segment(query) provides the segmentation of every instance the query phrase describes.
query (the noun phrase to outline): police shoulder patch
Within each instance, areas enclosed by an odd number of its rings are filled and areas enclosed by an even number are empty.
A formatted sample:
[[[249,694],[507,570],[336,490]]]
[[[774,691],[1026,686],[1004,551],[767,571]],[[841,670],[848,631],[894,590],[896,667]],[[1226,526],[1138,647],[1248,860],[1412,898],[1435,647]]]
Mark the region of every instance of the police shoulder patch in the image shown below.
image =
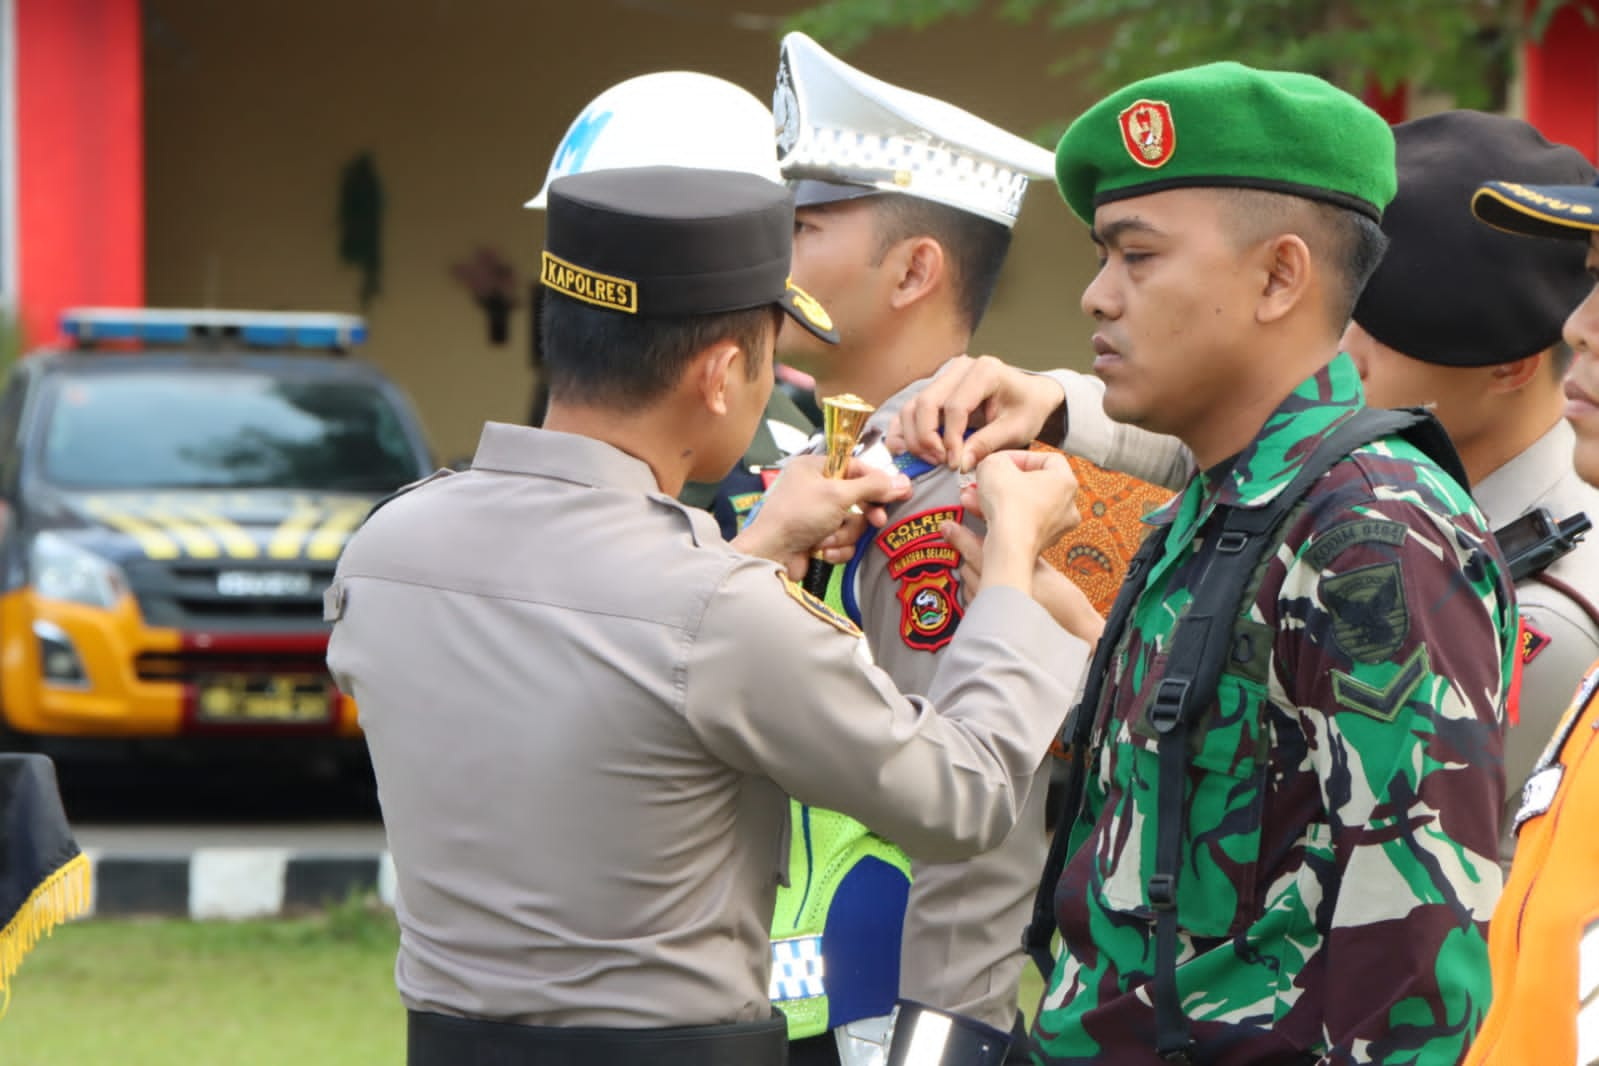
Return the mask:
[[[846,616],[836,611],[821,599],[813,595],[791,579],[784,572],[778,571],[778,575],[788,596],[815,617],[852,637],[862,637],[862,631]]]
[[[1523,617],[1521,623],[1520,643],[1521,661],[1523,666],[1530,665],[1552,642],[1552,638],[1548,635],[1535,627]]]
[[[961,523],[965,508],[955,505],[923,510],[882,529],[875,542],[888,555],[887,574],[898,583],[898,597],[902,606],[900,632],[903,643],[914,650],[935,651],[951,642],[964,611],[960,600],[958,570],[962,557],[939,532],[944,522]]]

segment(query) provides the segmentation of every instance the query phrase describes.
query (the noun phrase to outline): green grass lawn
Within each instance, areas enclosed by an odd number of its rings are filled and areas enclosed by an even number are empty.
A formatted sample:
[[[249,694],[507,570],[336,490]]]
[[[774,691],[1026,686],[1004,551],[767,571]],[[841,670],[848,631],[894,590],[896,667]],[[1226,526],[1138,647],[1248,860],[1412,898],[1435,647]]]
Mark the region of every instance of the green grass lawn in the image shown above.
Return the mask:
[[[337,1066],[404,1062],[404,1013],[394,989],[392,970],[399,935],[389,912],[353,901],[311,917],[270,921],[222,922],[87,920],[61,926],[25,959],[12,981],[10,1010],[0,1021],[0,1063],[9,1066]]]
[[[0,1065],[13,1066],[358,1066],[404,1062],[404,1014],[394,989],[392,971],[399,934],[389,911],[354,899],[311,917],[241,922],[192,922],[180,920],[86,920],[61,926],[26,958],[12,981],[11,1005],[0,1021]],[[1040,978],[1030,963],[1023,974],[1020,1004],[1030,1017],[1040,995]]]

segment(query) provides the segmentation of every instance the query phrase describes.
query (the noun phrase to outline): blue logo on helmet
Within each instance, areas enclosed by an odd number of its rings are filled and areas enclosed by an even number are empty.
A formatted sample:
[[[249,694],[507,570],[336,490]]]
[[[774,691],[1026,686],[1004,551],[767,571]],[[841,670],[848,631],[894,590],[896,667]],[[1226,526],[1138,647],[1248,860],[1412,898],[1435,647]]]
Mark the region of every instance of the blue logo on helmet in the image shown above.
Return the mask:
[[[553,168],[557,174],[564,175],[580,172],[587,157],[596,139],[612,117],[614,112],[608,110],[600,112],[585,112],[575,121],[558,149]]]

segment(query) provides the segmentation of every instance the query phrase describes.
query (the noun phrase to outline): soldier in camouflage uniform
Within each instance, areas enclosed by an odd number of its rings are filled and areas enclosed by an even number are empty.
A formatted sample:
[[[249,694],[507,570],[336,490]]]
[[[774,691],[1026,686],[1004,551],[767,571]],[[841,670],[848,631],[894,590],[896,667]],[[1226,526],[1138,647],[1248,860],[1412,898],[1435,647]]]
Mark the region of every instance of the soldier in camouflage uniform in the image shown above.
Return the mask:
[[[1480,1023],[1489,997],[1484,926],[1500,888],[1495,842],[1503,787],[1501,717],[1511,685],[1516,615],[1508,577],[1482,517],[1463,488],[1408,441],[1393,437],[1359,447],[1318,480],[1289,515],[1232,628],[1232,654],[1196,725],[1183,767],[1175,891],[1175,993],[1188,1061],[1212,1063],[1456,1063]],[[1219,64],[1154,78],[1119,91],[1084,114],[1061,141],[1056,171],[1071,208],[1093,227],[1104,265],[1082,300],[1095,322],[1097,393],[1069,374],[1029,375],[985,358],[954,369],[902,413],[903,437],[929,458],[965,466],[1001,438],[1087,438],[1097,461],[1143,450],[1153,463],[1135,473],[1166,481],[1170,450],[1140,447],[1150,430],[1180,437],[1198,465],[1179,497],[1151,519],[1165,536],[1111,654],[1092,720],[1086,788],[1069,830],[1069,858],[1052,896],[1062,947],[1033,1031],[1040,1063],[1160,1063],[1159,885],[1151,885],[1161,833],[1159,744],[1150,713],[1202,573],[1215,561],[1217,513],[1268,507],[1323,439],[1364,407],[1357,371],[1336,340],[1382,241],[1374,221],[1394,192],[1393,135],[1364,105],[1314,78]],[[983,408],[989,424],[962,445],[968,414]]]

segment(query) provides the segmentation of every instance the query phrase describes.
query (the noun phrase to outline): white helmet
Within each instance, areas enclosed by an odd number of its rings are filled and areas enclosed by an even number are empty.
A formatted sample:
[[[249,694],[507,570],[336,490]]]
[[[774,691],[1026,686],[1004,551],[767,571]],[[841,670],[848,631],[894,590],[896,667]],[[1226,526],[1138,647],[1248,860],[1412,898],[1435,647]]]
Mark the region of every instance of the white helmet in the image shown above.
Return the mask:
[[[751,93],[724,79],[694,72],[672,71],[636,76],[612,86],[589,103],[570,126],[557,149],[542,189],[524,207],[544,209],[550,182],[570,174],[620,168],[661,165],[748,172],[781,184],[776,155],[775,125],[771,112]]]

